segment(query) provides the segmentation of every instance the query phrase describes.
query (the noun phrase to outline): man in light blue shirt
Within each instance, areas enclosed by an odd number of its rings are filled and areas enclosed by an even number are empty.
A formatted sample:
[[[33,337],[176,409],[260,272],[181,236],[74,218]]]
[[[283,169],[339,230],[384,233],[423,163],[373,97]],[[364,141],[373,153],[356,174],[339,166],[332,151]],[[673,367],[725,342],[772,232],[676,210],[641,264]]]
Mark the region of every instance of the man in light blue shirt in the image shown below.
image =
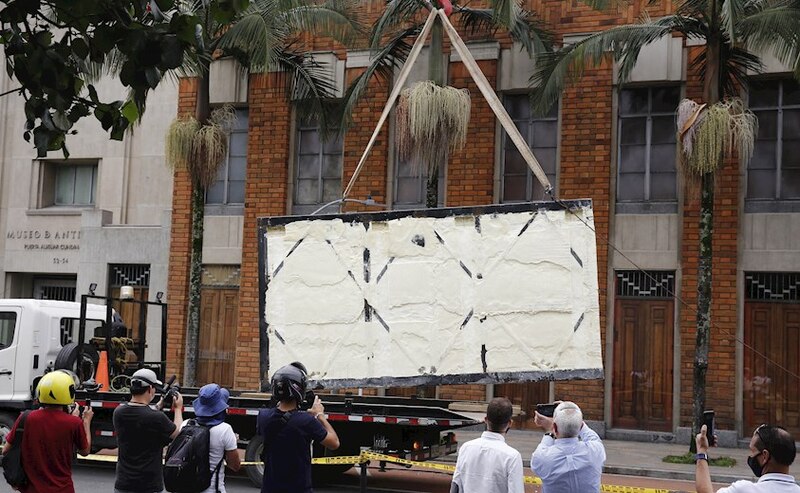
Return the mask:
[[[534,473],[542,479],[542,493],[591,493],[600,491],[602,468],[606,458],[604,447],[598,435],[584,423],[581,409],[574,402],[564,401],[557,406],[552,419],[535,412],[535,423],[545,430],[545,434],[532,456],[531,467]]]
[[[451,485],[451,493],[524,493],[523,467],[520,453],[505,443],[505,435],[510,427],[513,410],[511,402],[505,398],[495,398],[489,403],[485,420],[487,428],[481,437],[464,443],[458,453],[456,468]]]

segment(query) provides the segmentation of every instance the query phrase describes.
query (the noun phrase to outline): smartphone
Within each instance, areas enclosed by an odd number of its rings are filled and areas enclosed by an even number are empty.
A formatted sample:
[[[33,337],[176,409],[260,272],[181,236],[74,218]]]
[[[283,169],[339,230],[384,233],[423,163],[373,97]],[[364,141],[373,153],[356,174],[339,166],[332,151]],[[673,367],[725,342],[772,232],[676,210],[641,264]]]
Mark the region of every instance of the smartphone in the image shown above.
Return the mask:
[[[555,410],[558,404],[554,403],[549,403],[545,404],[536,404],[536,410],[540,415],[552,418]]]
[[[709,410],[703,412],[703,423],[707,428],[707,433],[706,435],[708,440],[709,446],[716,446],[715,428],[714,424],[715,418],[715,411]]]

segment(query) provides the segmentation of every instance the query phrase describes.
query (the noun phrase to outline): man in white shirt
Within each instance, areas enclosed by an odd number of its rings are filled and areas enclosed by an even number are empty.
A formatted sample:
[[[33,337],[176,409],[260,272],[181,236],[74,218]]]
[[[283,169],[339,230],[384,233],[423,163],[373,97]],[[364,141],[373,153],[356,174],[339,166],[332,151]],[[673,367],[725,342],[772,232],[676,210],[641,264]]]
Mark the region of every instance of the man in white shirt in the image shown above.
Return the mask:
[[[532,455],[531,466],[534,473],[542,479],[542,493],[586,493],[599,492],[602,468],[606,458],[605,449],[598,435],[584,423],[581,409],[574,402],[564,401],[557,406],[552,419],[535,412],[535,423],[546,431],[542,440]]]
[[[793,476],[789,475],[789,468],[796,456],[796,444],[792,435],[781,426],[761,425],[755,431],[749,444],[750,454],[747,459],[747,463],[758,480],[754,483],[746,480],[736,481],[729,486],[716,491],[719,493],[756,493],[760,492],[791,493],[800,493],[800,489]],[[703,425],[700,432],[696,437],[697,452],[696,459],[696,488],[698,493],[713,493],[713,486],[711,481],[708,463],[708,453],[709,445],[707,437],[707,427]]]
[[[485,420],[487,431],[483,432],[481,437],[464,443],[458,453],[456,468],[451,485],[451,493],[524,493],[522,458],[519,452],[505,443],[505,434],[511,426],[511,420],[513,409],[511,402],[505,398],[495,398],[489,403]]]

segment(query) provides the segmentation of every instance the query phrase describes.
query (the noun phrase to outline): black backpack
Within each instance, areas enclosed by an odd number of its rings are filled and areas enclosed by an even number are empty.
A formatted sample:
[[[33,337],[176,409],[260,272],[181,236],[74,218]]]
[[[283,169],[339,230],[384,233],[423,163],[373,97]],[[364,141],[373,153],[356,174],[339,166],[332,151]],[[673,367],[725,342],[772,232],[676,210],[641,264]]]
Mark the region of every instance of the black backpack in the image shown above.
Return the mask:
[[[20,489],[28,484],[28,478],[24,470],[22,463],[22,446],[24,435],[24,427],[26,419],[30,411],[25,411],[21,416],[15,432],[15,440],[7,453],[2,456],[2,460],[3,474],[8,484],[16,489]]]
[[[219,479],[218,472],[222,465],[224,458],[218,463],[213,472],[210,471],[210,427],[198,424],[195,419],[191,419],[186,422],[180,432],[168,447],[163,468],[163,474],[165,489],[171,493],[199,493],[211,487],[212,476],[216,475],[216,491],[219,491]]]

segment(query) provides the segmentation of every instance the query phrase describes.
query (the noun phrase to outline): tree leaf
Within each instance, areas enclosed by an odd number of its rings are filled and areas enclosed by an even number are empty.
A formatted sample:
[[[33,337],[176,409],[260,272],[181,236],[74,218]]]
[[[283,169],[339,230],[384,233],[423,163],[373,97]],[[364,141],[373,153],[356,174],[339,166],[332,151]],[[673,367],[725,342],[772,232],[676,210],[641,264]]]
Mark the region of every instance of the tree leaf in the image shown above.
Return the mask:
[[[129,123],[133,123],[137,121],[139,117],[139,111],[137,106],[133,100],[129,100],[121,107],[121,113]]]

